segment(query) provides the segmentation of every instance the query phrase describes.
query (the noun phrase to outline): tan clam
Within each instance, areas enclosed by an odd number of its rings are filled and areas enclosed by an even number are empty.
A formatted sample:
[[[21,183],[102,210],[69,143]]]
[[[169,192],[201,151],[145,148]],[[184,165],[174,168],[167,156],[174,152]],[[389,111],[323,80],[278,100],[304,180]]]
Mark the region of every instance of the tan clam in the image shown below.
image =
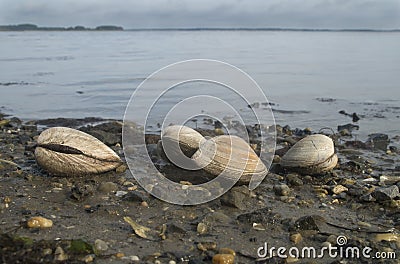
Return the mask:
[[[35,150],[35,157],[37,162],[42,168],[51,173],[57,175],[63,175],[74,176],[90,174],[97,174],[112,170],[120,166],[122,162],[118,155],[111,149],[99,140],[92,136],[81,131],[65,127],[54,127],[46,130],[41,133],[37,140],[37,146]]]
[[[302,139],[289,149],[287,153],[282,157],[280,164],[285,168],[295,170],[301,173],[312,174],[316,174],[326,172],[331,170],[337,165],[338,159],[337,155],[335,153],[334,145],[332,139],[324,135],[320,134],[315,134],[306,137]]]
[[[158,148],[159,152],[163,153],[161,150],[163,145],[166,146],[173,147],[177,142],[180,148],[185,155],[190,158],[199,148],[200,143],[205,140],[203,136],[198,132],[191,128],[186,126],[177,125],[173,125],[165,128],[163,132],[162,139],[162,145],[159,141]],[[171,150],[175,152],[179,152],[179,150]]]
[[[265,176],[268,171],[265,165],[246,141],[239,137],[227,135],[221,135],[202,142],[200,148],[192,157],[193,160],[206,171],[215,176],[219,176],[223,171],[226,177],[235,178],[239,175],[240,179],[239,182],[243,184],[249,183],[252,176]]]

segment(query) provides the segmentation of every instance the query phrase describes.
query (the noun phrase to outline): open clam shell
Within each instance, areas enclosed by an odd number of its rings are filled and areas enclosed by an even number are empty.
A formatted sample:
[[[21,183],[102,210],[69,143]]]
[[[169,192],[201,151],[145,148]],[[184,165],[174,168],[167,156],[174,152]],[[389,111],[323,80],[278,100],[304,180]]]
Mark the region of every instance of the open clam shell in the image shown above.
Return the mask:
[[[240,177],[239,183],[248,184],[253,175],[265,176],[268,172],[267,168],[251,147],[241,138],[236,136],[222,135],[203,141],[199,149],[192,157],[199,166],[212,175],[217,176],[224,172],[224,176],[231,178],[235,178]]]
[[[186,157],[190,158],[199,148],[201,141],[205,140],[203,136],[192,128],[185,126],[178,125],[174,125],[165,128],[162,134],[162,146],[159,143],[159,148],[162,147],[169,147],[171,152],[180,153],[180,150],[184,153]],[[181,149],[170,149],[172,148],[176,148],[178,147]]]
[[[51,173],[57,175],[63,175],[74,176],[90,174],[97,174],[112,170],[121,165],[122,161],[116,153],[98,139],[81,131],[65,127],[54,127],[46,130],[41,133],[37,140],[37,146],[35,150],[35,157],[37,162],[42,168]]]
[[[289,150],[282,158],[280,164],[284,167],[290,169],[296,170],[302,173],[316,174],[332,170],[336,166],[338,161],[338,157],[335,153],[334,145],[332,139],[324,135],[320,134],[314,134],[316,135],[311,135],[304,138],[299,141],[292,147]]]

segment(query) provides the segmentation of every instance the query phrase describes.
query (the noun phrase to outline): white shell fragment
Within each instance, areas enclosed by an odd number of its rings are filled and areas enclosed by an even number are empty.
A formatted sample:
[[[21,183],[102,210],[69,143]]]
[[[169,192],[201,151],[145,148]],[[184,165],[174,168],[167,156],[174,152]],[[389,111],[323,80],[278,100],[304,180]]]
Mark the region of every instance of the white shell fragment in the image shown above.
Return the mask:
[[[289,150],[282,158],[280,163],[284,168],[296,170],[302,173],[316,174],[329,171],[333,169],[337,165],[338,159],[337,155],[335,153],[334,145],[332,139],[324,135],[320,134],[314,134],[316,135],[311,135],[304,138],[299,141],[292,147]]]
[[[218,136],[205,141],[201,144],[200,148],[192,157],[193,160],[206,171],[211,174],[217,176],[223,172],[226,177],[237,178],[234,176],[241,175],[239,182],[245,184],[250,183],[250,180],[253,175],[265,176],[268,171],[266,167],[254,151],[248,144],[248,143],[241,138],[236,136],[222,135],[223,136]]]
[[[54,127],[46,130],[41,133],[37,140],[37,146],[35,150],[35,157],[37,162],[42,168],[51,173],[57,175],[63,175],[74,176],[90,174],[97,174],[112,170],[120,166],[122,162],[118,155],[111,149],[99,140],[92,136],[81,131],[65,127]]]

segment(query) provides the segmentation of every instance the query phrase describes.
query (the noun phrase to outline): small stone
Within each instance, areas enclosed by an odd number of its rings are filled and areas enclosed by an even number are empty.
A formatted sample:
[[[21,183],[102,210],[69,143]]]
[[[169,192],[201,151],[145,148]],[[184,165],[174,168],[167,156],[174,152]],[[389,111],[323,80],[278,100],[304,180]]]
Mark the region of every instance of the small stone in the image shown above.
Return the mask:
[[[323,247],[327,248],[331,248],[332,247],[332,243],[327,241],[326,241],[321,244],[321,248],[325,248]]]
[[[234,256],[230,254],[216,254],[212,259],[212,263],[215,264],[233,264],[234,262]]]
[[[243,186],[238,186],[234,187],[229,191],[221,197],[221,203],[225,205],[237,208],[241,210],[243,210],[247,209],[251,205],[252,199],[251,194],[247,186],[241,185]]]
[[[116,168],[116,173],[122,173],[126,171],[127,170],[127,166],[124,164],[120,165],[120,166]]]
[[[297,174],[288,174],[286,177],[287,183],[291,186],[302,186],[304,184],[302,180],[301,180]]]
[[[217,245],[216,242],[201,242],[197,244],[197,248],[202,251],[205,251],[212,250],[216,249]]]
[[[125,255],[125,254],[121,252],[117,252],[115,255],[115,257],[120,259],[124,257]]]
[[[392,200],[400,196],[399,189],[396,185],[393,185],[389,187],[376,188],[372,195],[378,202],[382,202]]]
[[[332,189],[334,190],[332,190],[334,194],[340,194],[340,193],[348,191],[348,188],[342,185],[337,185]]]
[[[53,254],[52,253],[52,249],[50,248],[46,248],[42,250],[42,255],[44,256]]]
[[[142,201],[144,202],[141,202],[141,206],[144,207],[148,208],[149,206],[147,202],[146,201]]]
[[[293,233],[295,234],[291,234],[290,237],[290,241],[291,241],[295,244],[299,244],[302,240],[302,235],[299,233]]]
[[[294,226],[296,230],[312,230],[321,231],[321,229],[323,229],[326,224],[326,221],[322,216],[318,215],[308,215],[310,216],[305,216],[300,218],[295,222]]]
[[[205,224],[201,222],[201,224],[200,222],[197,226],[197,233],[199,234],[203,234],[207,233],[208,229],[206,225],[207,224]]]
[[[296,257],[288,256],[286,259],[286,263],[294,263],[300,260]]]
[[[67,253],[66,255],[64,251],[60,246],[58,246],[55,251],[54,256],[55,254],[54,259],[56,261],[64,261],[68,259]]]
[[[171,260],[167,263],[170,264],[176,264],[176,261],[172,260]]]
[[[52,220],[44,218],[45,217],[33,217],[29,219],[28,219],[27,223],[27,227],[30,228],[48,228],[52,227],[53,223]]]
[[[279,185],[275,185],[273,188],[276,195],[281,196],[288,196],[290,192],[290,188],[285,184],[281,184]]]
[[[122,197],[126,195],[128,192],[124,191],[117,191],[115,195],[118,197]]]
[[[94,245],[96,250],[101,252],[102,251],[106,251],[108,248],[108,246],[106,242],[100,239],[96,239]]]
[[[138,256],[134,255],[132,256],[131,256],[128,258],[132,261],[139,261],[140,260]]]
[[[399,234],[389,233],[380,233],[382,234],[377,234],[375,237],[375,241],[378,242],[385,241],[392,242],[396,242],[398,248],[399,246],[400,248],[400,236]]]
[[[116,192],[118,189],[118,187],[116,183],[112,182],[103,182],[99,185],[98,190],[99,191],[103,193],[109,193]]]
[[[94,255],[92,254],[88,255],[87,255],[81,260],[86,263],[90,263],[94,261]]]
[[[336,244],[337,240],[337,236],[335,235],[329,235],[327,239],[326,238],[326,242],[328,242],[332,244]]]
[[[218,252],[220,254],[230,254],[234,256],[236,256],[236,253],[233,249],[229,248],[220,248]]]

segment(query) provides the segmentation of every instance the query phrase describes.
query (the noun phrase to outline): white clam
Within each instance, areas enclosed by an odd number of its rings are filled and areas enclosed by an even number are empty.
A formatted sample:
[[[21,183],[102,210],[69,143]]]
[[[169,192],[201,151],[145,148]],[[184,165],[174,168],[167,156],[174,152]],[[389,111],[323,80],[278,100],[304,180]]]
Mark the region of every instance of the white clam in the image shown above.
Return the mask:
[[[240,177],[239,182],[245,184],[249,183],[252,176],[265,176],[268,172],[267,168],[248,143],[241,138],[236,136],[222,135],[203,141],[199,149],[192,157],[199,166],[212,175],[217,176],[223,172],[225,177],[233,178]]]
[[[337,165],[338,159],[337,155],[335,153],[334,145],[332,139],[324,135],[320,134],[315,134],[306,137],[297,142],[294,146],[290,148],[288,152],[283,156],[280,163],[282,167],[289,169],[296,170],[302,173],[317,174],[329,171],[333,169]]]
[[[37,140],[37,146],[35,150],[35,157],[37,162],[42,168],[51,173],[57,175],[61,175],[76,176],[90,174],[97,174],[112,170],[120,166],[122,162],[118,155],[111,149],[99,140],[92,136],[81,131],[65,127],[54,127],[46,130],[41,133]]]

